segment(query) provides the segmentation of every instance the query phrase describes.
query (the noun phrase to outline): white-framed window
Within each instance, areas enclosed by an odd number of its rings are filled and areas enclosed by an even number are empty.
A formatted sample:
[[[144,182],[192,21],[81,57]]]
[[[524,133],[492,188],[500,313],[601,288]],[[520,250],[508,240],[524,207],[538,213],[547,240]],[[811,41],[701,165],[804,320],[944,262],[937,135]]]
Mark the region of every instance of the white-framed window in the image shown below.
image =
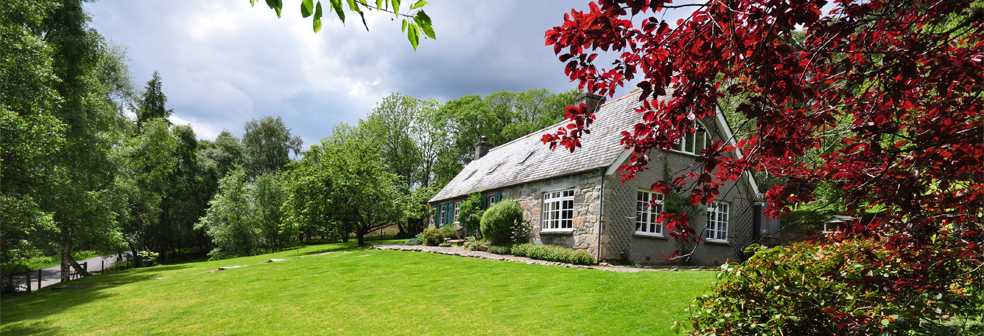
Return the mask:
[[[460,207],[461,202],[455,202],[454,204],[453,217],[452,222],[455,222],[453,223],[458,224],[458,215]]]
[[[574,189],[548,192],[543,193],[542,230],[560,230],[573,229]]]
[[[636,229],[636,234],[656,236],[663,237],[663,223],[657,223],[659,213],[663,211],[663,194],[658,192],[653,192],[645,190],[638,190],[637,195],[637,206]]]
[[[710,203],[707,209],[708,213],[707,226],[705,232],[705,236],[706,240],[710,241],[727,242],[727,238],[730,216],[730,207],[729,203],[723,202]]]
[[[491,208],[496,202],[495,195],[490,195],[492,196],[488,196],[487,200],[487,204],[488,208]]]
[[[694,133],[688,134],[681,138],[679,144],[674,149],[675,151],[698,155],[700,154],[701,150],[705,149],[710,139],[706,131],[699,130]],[[695,124],[695,129],[700,125]]]

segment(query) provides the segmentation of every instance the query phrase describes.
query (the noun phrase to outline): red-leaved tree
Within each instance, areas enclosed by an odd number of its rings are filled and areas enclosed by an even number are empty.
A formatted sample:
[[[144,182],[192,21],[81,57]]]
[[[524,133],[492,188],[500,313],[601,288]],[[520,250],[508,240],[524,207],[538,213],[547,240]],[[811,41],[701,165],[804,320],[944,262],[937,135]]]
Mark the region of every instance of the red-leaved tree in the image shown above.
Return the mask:
[[[814,202],[818,184],[840,189],[848,213],[878,212],[876,216],[844,225],[833,240],[862,238],[879,240],[895,257],[917,270],[911,279],[873,279],[876,288],[928,290],[948,284],[933,271],[958,262],[966,272],[981,272],[984,206],[984,87],[984,5],[965,0],[904,0],[838,1],[829,5],[823,0],[715,0],[693,5],[675,5],[659,0],[599,0],[586,12],[572,11],[564,16],[564,23],[546,32],[546,42],[566,65],[566,74],[589,92],[611,96],[618,87],[640,78],[643,122],[622,133],[624,147],[634,149],[630,162],[619,169],[630,179],[647,166],[650,151],[669,151],[683,135],[695,132],[694,120],[714,116],[724,98],[739,96],[745,97],[734,111],[751,121],[734,127],[743,131],[735,146],[716,141],[697,160],[699,169],[681,178],[652,185],[653,191],[689,190],[693,205],[712,202],[725,182],[754,171],[767,171],[785,181],[765,192],[769,215],[777,216],[793,204]],[[572,126],[544,136],[542,141],[574,151],[596,116],[582,106],[567,109]],[[691,16],[672,25],[660,19],[664,11],[682,7],[697,8]],[[690,228],[686,215],[665,218],[667,228]],[[600,51],[618,56],[610,67],[603,68],[593,62]],[[808,153],[821,153],[820,160],[803,160]],[[668,100],[655,99],[669,93]]]

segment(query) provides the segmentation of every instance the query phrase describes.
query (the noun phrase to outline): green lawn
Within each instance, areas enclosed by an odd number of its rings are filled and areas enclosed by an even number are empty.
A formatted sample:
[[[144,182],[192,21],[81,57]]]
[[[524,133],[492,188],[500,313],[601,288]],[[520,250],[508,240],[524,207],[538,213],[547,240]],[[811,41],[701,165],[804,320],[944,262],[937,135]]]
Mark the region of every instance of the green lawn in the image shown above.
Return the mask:
[[[192,262],[109,273],[70,282],[71,286],[122,283],[118,285],[54,290],[49,287],[29,295],[7,296],[0,303],[0,335],[36,334],[51,335],[66,334],[290,334],[348,334],[357,335],[426,334],[610,335],[667,334],[674,320],[686,318],[685,306],[705,290],[715,273],[690,271],[622,273],[495,261],[413,252],[362,250],[347,244],[315,245],[275,254],[215,261]],[[243,268],[206,273],[221,266],[251,265]],[[275,263],[261,263],[270,258],[298,258]]]

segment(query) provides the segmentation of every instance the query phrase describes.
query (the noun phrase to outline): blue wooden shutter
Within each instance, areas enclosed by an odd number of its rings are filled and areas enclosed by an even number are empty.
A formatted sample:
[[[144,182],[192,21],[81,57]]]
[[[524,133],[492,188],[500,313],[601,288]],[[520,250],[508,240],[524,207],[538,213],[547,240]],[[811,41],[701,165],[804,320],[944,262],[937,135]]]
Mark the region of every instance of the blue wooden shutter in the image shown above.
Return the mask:
[[[480,203],[481,209],[485,210],[486,209],[488,208],[486,196],[482,195],[480,195]]]
[[[495,203],[499,203],[501,199],[501,193],[497,193],[494,197],[495,197],[494,200],[495,198]]]

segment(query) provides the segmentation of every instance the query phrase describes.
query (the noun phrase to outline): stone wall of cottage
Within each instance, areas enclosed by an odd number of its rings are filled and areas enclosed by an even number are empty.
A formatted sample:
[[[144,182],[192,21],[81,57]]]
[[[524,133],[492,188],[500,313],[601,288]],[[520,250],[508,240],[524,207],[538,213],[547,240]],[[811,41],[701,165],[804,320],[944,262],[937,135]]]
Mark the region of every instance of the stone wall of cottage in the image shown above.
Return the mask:
[[[538,181],[530,182],[519,185],[483,192],[484,197],[500,193],[502,199],[515,199],[524,210],[524,218],[529,226],[532,234],[531,242],[536,244],[555,245],[586,251],[593,255],[597,255],[598,234],[600,214],[601,179],[604,171],[596,170],[584,172]],[[543,193],[548,192],[566,190],[574,188],[574,202],[573,233],[542,233],[542,226],[541,211],[543,207]]]

